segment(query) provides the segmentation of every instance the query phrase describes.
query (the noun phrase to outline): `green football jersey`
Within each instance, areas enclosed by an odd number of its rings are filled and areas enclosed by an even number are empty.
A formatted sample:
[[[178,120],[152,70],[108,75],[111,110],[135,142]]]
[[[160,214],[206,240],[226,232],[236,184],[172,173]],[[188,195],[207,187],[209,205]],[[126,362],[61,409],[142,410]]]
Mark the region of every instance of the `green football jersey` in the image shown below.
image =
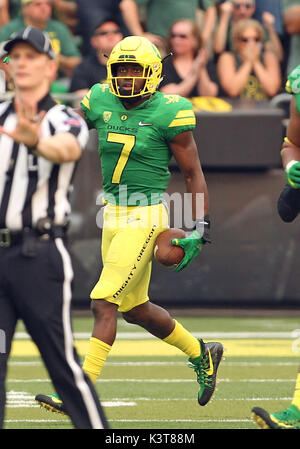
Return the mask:
[[[121,205],[145,205],[156,204],[160,202],[169,182],[170,174],[168,167],[172,153],[167,143],[178,134],[185,131],[194,129],[196,121],[192,105],[188,100],[177,95],[167,95],[157,91],[152,97],[133,109],[127,110],[119,98],[111,93],[107,84],[95,84],[83,99],[81,103],[81,107],[85,115],[90,128],[95,128],[98,133],[104,196],[106,201]]]

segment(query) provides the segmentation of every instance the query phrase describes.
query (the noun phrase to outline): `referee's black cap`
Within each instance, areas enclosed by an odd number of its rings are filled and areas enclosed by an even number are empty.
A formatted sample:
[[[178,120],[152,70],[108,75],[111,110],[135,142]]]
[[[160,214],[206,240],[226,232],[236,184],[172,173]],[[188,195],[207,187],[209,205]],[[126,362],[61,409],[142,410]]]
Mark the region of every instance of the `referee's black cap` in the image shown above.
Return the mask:
[[[11,39],[4,44],[3,50],[8,53],[9,53],[15,44],[19,42],[25,42],[29,44],[33,47],[40,53],[48,55],[51,59],[55,59],[56,55],[52,47],[48,33],[36,28],[28,26],[27,27],[12,35]]]

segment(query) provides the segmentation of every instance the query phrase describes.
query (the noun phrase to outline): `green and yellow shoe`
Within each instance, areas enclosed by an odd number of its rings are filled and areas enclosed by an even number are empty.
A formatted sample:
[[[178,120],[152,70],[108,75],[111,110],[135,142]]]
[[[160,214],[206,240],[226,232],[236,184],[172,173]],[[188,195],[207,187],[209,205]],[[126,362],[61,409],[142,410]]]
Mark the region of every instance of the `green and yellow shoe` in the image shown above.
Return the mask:
[[[66,411],[64,409],[63,403],[57,394],[45,395],[39,394],[35,396],[35,400],[39,403],[40,406],[55,413],[58,413],[66,415]]]
[[[201,355],[196,358],[189,358],[189,367],[193,368],[197,375],[197,380],[200,386],[200,389],[198,393],[198,401],[199,405],[203,406],[207,404],[211,398],[215,390],[217,370],[223,354],[223,347],[221,343],[215,342],[204,343],[202,339],[199,339],[201,350]]]
[[[252,417],[257,424],[263,429],[300,429],[300,411],[295,405],[291,405],[286,409],[276,413],[269,413],[265,410],[256,406],[252,410]]]

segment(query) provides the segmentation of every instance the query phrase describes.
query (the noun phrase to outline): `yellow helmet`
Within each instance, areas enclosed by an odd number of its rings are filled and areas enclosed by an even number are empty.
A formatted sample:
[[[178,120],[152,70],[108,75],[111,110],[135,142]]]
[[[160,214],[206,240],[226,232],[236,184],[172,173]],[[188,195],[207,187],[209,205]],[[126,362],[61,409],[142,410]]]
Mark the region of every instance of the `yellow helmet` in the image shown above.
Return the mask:
[[[108,59],[107,66],[107,79],[110,85],[111,92],[116,96],[124,98],[142,96],[147,96],[153,94],[156,90],[161,80],[162,66],[162,60],[159,52],[155,45],[153,44],[146,38],[137,36],[130,36],[125,38],[115,45]],[[121,63],[131,63],[138,64],[143,67],[143,73],[142,77],[121,77],[116,76],[117,72],[117,65]],[[121,95],[117,80],[120,78],[132,78],[133,81],[131,93],[128,95]],[[134,93],[135,87],[135,78],[146,80],[143,87],[138,93]]]

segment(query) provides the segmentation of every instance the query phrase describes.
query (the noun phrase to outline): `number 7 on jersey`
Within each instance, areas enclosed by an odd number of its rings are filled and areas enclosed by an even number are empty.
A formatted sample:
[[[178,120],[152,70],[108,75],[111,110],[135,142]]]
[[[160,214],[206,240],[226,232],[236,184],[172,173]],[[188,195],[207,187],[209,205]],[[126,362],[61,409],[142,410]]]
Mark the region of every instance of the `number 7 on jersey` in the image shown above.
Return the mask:
[[[110,142],[123,144],[120,155],[113,172],[112,179],[112,183],[117,184],[120,182],[121,177],[129,158],[131,152],[135,144],[136,137],[133,135],[122,134],[116,133],[108,133],[107,142]]]

